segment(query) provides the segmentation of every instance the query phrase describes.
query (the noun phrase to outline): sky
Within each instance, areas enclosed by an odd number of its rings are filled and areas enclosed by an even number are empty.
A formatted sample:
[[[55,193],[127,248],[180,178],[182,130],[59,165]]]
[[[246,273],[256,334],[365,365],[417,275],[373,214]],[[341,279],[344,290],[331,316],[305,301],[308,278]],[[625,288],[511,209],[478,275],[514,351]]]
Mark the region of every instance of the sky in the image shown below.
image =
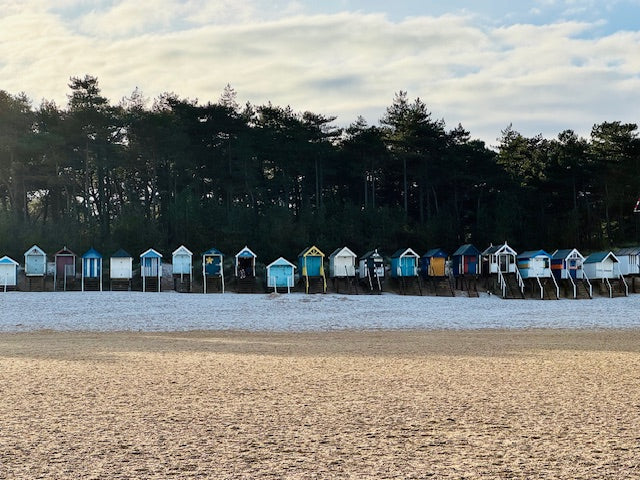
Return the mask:
[[[289,105],[294,110],[337,116],[336,125],[347,126],[362,115],[370,125],[376,125],[399,90],[406,91],[410,99],[420,98],[428,107],[434,119],[443,119],[450,130],[460,124],[491,147],[497,145],[501,132],[509,125],[524,135],[552,138],[568,128],[587,138],[593,125],[606,121],[638,122],[640,101],[640,0],[535,0],[531,1],[389,0],[279,0],[0,0],[0,89],[13,94],[25,92],[37,107],[44,98],[66,108],[69,78],[89,74],[97,77],[103,93],[114,105],[138,88],[149,101],[167,91],[203,103],[217,101],[228,83],[236,90],[238,103]]]

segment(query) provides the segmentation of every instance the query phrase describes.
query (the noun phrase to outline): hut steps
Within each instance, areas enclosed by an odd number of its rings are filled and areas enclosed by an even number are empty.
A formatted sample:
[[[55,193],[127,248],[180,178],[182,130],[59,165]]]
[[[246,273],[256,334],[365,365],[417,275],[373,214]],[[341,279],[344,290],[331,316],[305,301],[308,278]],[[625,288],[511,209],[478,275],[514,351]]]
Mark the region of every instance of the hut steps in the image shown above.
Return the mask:
[[[236,289],[237,293],[255,293],[257,288],[257,282],[255,277],[248,276],[250,277],[238,278],[237,280]]]

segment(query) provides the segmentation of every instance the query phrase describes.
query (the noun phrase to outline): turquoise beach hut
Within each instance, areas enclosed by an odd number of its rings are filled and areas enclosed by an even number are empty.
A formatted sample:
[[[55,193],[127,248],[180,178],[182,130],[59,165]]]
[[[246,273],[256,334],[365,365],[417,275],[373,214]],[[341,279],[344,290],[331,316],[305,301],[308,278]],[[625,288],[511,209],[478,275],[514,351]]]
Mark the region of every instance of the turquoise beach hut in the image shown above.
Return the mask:
[[[280,257],[266,267],[267,283],[268,289],[273,288],[275,293],[280,289],[286,289],[287,293],[290,293],[290,289],[294,286],[295,274],[295,265],[282,257]]]

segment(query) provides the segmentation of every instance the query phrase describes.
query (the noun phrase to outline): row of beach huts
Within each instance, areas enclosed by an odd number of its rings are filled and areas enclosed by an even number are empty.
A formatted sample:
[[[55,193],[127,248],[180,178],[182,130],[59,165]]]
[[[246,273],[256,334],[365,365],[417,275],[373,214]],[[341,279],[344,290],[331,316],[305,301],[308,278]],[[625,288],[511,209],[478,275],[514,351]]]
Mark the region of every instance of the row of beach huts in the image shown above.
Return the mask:
[[[135,265],[133,256],[121,249],[110,256],[107,265],[100,253],[92,248],[80,257],[66,247],[55,253],[51,263],[44,251],[35,244],[24,253],[24,267],[8,256],[0,257],[0,290],[55,291],[79,290],[84,291],[121,290],[159,291],[169,289],[181,292],[224,292],[229,285],[238,293],[253,293],[261,291],[324,293],[330,288],[339,293],[380,293],[384,290],[405,294],[452,296],[458,295],[477,296],[482,290],[506,298],[558,299],[562,297],[578,299],[601,295],[610,297],[623,296],[640,289],[640,247],[590,253],[586,258],[576,249],[557,250],[550,254],[541,249],[518,253],[505,242],[481,251],[471,244],[462,245],[451,255],[439,248],[431,249],[421,256],[410,248],[400,249],[387,259],[374,249],[359,257],[347,247],[338,248],[328,256],[328,275],[325,270],[325,254],[314,245],[299,253],[296,265],[282,257],[265,266],[262,274],[258,275],[257,255],[245,245],[225,267],[225,255],[214,247],[201,254],[201,274],[194,275],[193,253],[183,245],[173,251],[171,265],[163,265],[163,254],[151,248],[141,253]]]

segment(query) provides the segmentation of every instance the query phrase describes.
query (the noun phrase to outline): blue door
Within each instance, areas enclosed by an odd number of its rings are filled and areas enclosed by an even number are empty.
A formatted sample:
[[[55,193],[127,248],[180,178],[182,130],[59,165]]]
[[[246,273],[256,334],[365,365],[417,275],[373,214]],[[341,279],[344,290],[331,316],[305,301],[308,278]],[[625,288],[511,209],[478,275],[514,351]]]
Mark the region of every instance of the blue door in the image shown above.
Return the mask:
[[[206,255],[204,259],[205,263],[205,272],[206,276],[220,276],[220,256]]]
[[[570,260],[569,263],[569,274],[571,278],[576,279],[577,277],[577,261],[575,260]]]
[[[401,268],[402,276],[408,277],[416,275],[415,274],[414,268],[415,264],[415,258],[406,256],[401,258]]]
[[[270,272],[271,282],[271,286],[281,287],[285,287],[290,286],[290,273],[291,267],[284,265],[276,265],[271,267]]]

